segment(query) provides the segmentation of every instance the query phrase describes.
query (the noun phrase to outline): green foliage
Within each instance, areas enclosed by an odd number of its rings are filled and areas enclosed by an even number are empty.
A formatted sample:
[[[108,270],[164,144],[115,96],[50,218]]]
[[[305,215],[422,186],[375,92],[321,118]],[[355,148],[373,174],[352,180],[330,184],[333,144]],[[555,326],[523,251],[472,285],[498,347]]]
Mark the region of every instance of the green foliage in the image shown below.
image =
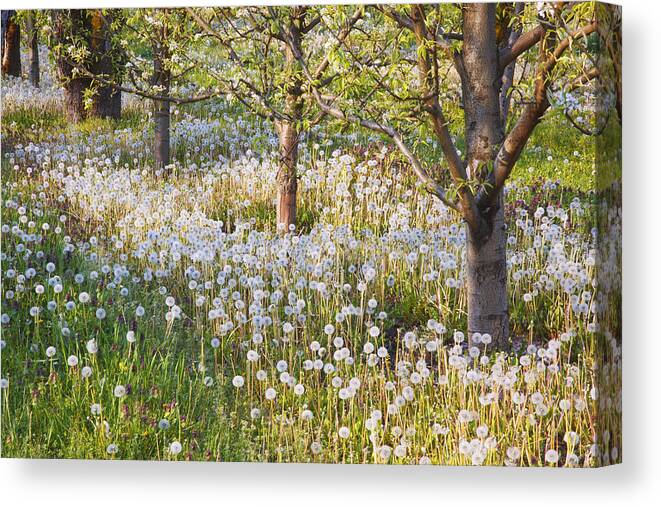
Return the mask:
[[[523,152],[513,171],[512,178],[526,181],[530,181],[542,179],[559,182],[563,187],[583,192],[587,192],[595,188],[595,169],[594,165],[596,150],[596,142],[594,137],[586,136],[574,128],[566,119],[561,111],[556,110],[547,114],[543,121],[537,127],[528,143],[527,149]]]
[[[63,113],[57,110],[39,110],[31,107],[25,108],[21,107],[3,111],[2,117],[3,129],[3,149],[10,149],[13,144],[22,144],[32,141],[37,141],[56,134],[60,130],[66,127],[67,123]]]
[[[583,136],[567,122],[562,109],[553,109],[536,129],[516,167],[505,201],[510,253],[519,252],[526,263],[515,268],[535,274],[509,278],[513,350],[478,349],[480,358],[459,354],[473,370],[486,378],[498,371],[516,372],[515,387],[495,392],[496,404],[482,403],[494,386],[475,382],[448,365],[459,356],[451,352],[454,330],[466,330],[466,290],[446,282],[462,279],[461,222],[449,213],[436,223],[428,222],[435,203],[417,183],[402,155],[381,146],[385,138],[334,121],[314,130],[315,105],[308,101],[302,125],[308,132],[301,146],[304,176],[330,160],[335,149],[354,156],[356,163],[376,162],[363,172],[344,167],[329,185],[310,185],[309,192],[299,194],[298,231],[289,237],[275,236],[274,185],[255,176],[225,172],[224,163],[242,155],[276,161],[268,131],[255,118],[255,110],[268,115],[269,107],[233,102],[228,108],[213,102],[177,108],[174,117],[173,172],[169,179],[154,175],[144,147],[151,137],[145,106],[125,108],[121,121],[93,119],[76,126],[67,126],[60,109],[16,108],[3,111],[2,149],[54,137],[117,156],[116,167],[92,167],[95,182],[126,165],[137,179],[129,181],[157,198],[155,206],[128,223],[122,221],[136,209],[120,195],[103,209],[83,206],[97,197],[84,190],[59,199],[60,190],[18,164],[16,170],[3,158],[3,199],[27,204],[26,225],[44,234],[38,245],[44,257],[22,257],[16,234],[3,237],[3,252],[20,274],[34,265],[43,277],[46,263],[52,262],[67,291],[38,294],[32,280],[12,298],[3,299],[3,311],[15,318],[3,330],[2,372],[10,382],[2,391],[3,456],[40,457],[410,463],[422,459],[449,464],[469,464],[470,458],[457,452],[455,443],[473,437],[479,423],[499,438],[485,463],[503,464],[510,444],[523,452],[514,464],[541,465],[547,449],[560,449],[565,459],[574,451],[589,466],[596,414],[588,393],[594,386],[594,349],[599,335],[588,331],[591,317],[571,312],[570,296],[557,286],[539,291],[538,275],[544,272],[551,243],[540,233],[541,246],[534,246],[536,238],[515,225],[524,211],[540,231],[543,219],[533,218],[537,208],[562,207],[569,210],[560,241],[570,260],[591,273],[586,258],[592,245],[595,138]],[[339,290],[328,295],[296,284],[309,273],[282,270],[282,289],[307,300],[305,322],[297,322],[289,346],[276,345],[283,332],[281,320],[268,328],[258,367],[247,361],[253,331],[241,326],[226,332],[208,318],[212,297],[198,305],[184,266],[177,264],[165,281],[127,278],[117,287],[110,271],[97,282],[89,277],[118,256],[140,276],[147,264],[134,255],[147,214],[157,221],[165,214],[157,199],[175,195],[167,212],[201,212],[215,238],[230,234],[265,237],[275,252],[298,241],[318,241],[320,249],[336,248],[327,265]],[[433,47],[416,48],[414,39],[378,11],[370,10],[356,38],[357,56],[333,49],[329,54],[330,70],[339,74],[331,87],[348,99],[348,110],[395,123],[411,140],[423,163],[447,179],[444,160],[429,125],[411,113],[408,100],[417,96],[414,63],[403,55],[432,54]],[[220,65],[214,70],[234,69],[243,80],[274,77],[265,83],[273,108],[282,109],[288,81],[300,76],[301,68],[274,73],[283,66],[281,45],[264,46],[290,19],[291,10],[229,10],[250,27],[250,12],[261,17],[258,45],[248,38],[236,48],[247,67],[223,67],[225,51],[209,44],[159,10],[154,21],[147,11],[134,12],[126,21],[137,33],[127,39],[126,47],[134,49],[142,84],[149,83],[152,27],[173,29],[171,72],[184,72],[189,51]],[[333,321],[357,362],[339,364],[334,373],[305,371],[303,361],[314,339],[333,349],[324,327]],[[263,387],[252,380],[257,367],[269,370],[268,386],[283,383],[272,366],[285,357],[293,374],[308,387],[300,396],[284,387],[276,401],[265,401]],[[457,81],[445,74],[441,94],[456,146],[464,153],[463,114],[456,92]],[[388,413],[395,397],[386,380],[398,389],[413,382],[409,370],[423,359],[433,379],[421,381],[415,403],[404,403],[396,413]],[[383,455],[365,430],[377,408],[387,429],[377,435],[381,444],[403,445],[394,428],[407,434],[406,456]],[[527,367],[517,352],[532,344],[543,348],[565,333],[560,356],[540,370],[534,356]],[[429,20],[448,33],[459,30],[460,11],[453,5],[434,6]],[[451,260],[437,279],[426,277],[440,260],[422,249],[415,238],[424,231]],[[341,400],[328,383],[333,375],[362,382],[356,399]],[[335,29],[353,12],[350,6],[311,7],[311,12],[329,16],[328,26]],[[410,330],[423,340],[440,339],[441,347],[436,355],[404,345],[402,335]],[[195,67],[181,81],[209,88],[218,82],[208,68]],[[512,390],[541,394],[549,405],[520,407],[510,399]],[[361,73],[357,62],[383,53],[385,74]],[[378,264],[378,277],[358,293],[351,288],[363,282],[362,266],[368,261]],[[366,364],[366,343],[387,349],[389,356],[374,367]],[[190,262],[209,282],[230,257],[212,263]],[[339,309],[354,305],[364,309],[372,297],[377,309],[336,321]],[[182,319],[165,321],[167,293],[184,309]],[[402,203],[406,234],[398,235],[393,208]],[[17,207],[3,207],[3,223],[20,223]],[[612,119],[600,142],[613,142],[621,132]],[[332,236],[346,226],[356,244],[343,245]],[[456,415],[465,410],[479,414],[479,421],[459,422]],[[235,255],[262,255],[259,242]],[[535,10],[532,5],[516,23],[530,24]],[[605,392],[617,401],[617,374]],[[394,90],[374,89],[378,79],[387,79]],[[317,47],[308,47],[316,64],[325,56]],[[240,373],[248,379],[240,389],[230,382]],[[182,443],[183,454],[167,452],[174,441]],[[77,304],[82,290],[90,294],[91,304]],[[429,327],[431,318],[447,327],[442,333]],[[64,234],[72,237],[76,253],[68,253]],[[41,227],[66,222],[64,233]],[[579,436],[575,445],[562,440],[571,431]],[[571,411],[555,407],[558,400],[570,401]],[[126,396],[114,396],[115,385],[129,389]],[[81,378],[83,365],[93,368],[90,379]],[[337,435],[340,424],[351,432],[347,439]],[[308,408],[315,413],[312,422],[300,417]],[[101,238],[90,256],[90,236]],[[393,251],[380,250],[387,234]],[[271,273],[263,266],[256,273],[265,280]],[[57,303],[55,311],[45,311],[49,298]],[[87,349],[91,339],[100,347],[97,353]],[[57,347],[54,357],[46,357],[47,346]],[[107,452],[112,443],[120,446],[117,455]],[[525,98],[530,89],[524,83],[518,93]],[[72,354],[80,361],[73,367],[66,363]],[[103,319],[94,314],[98,307],[108,311]],[[345,186],[345,196],[337,196],[338,182]],[[207,121],[199,131],[194,130],[195,120]],[[321,445],[320,455],[311,452],[312,443]],[[258,175],[275,175],[271,165]],[[139,303],[145,310],[144,318],[135,314]],[[75,273],[85,273],[83,282],[75,282]],[[228,142],[227,131],[241,133]],[[581,211],[569,208],[577,198]],[[199,10],[203,15],[227,11]],[[285,309],[272,314],[284,319]]]

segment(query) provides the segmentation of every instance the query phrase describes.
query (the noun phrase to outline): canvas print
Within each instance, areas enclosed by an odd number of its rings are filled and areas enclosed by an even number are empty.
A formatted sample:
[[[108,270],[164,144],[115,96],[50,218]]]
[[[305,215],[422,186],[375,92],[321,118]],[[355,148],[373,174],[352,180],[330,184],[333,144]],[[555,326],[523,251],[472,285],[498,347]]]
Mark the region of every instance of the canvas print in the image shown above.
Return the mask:
[[[166,8],[2,10],[1,451],[3,458],[47,458],[564,467],[598,467],[622,461],[621,328],[621,8],[598,2],[433,3],[429,4],[228,6]]]

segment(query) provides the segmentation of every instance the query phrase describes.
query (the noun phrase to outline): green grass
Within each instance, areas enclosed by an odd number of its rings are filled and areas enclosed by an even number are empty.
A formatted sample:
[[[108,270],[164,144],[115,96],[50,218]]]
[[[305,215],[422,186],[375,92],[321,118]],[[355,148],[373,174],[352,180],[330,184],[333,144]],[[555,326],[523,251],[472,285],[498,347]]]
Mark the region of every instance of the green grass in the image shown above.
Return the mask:
[[[567,206],[577,196],[586,207],[586,214],[570,211],[567,224],[555,220],[568,260],[594,274],[585,261],[594,217],[590,214],[593,142],[565,129],[560,116],[550,115],[537,131],[517,167],[506,211],[511,233],[524,260],[509,274],[513,350],[478,349],[479,358],[460,355],[482,380],[471,382],[453,365],[452,333],[466,328],[465,290],[447,287],[443,277],[460,278],[461,252],[452,238],[429,237],[458,261],[434,282],[423,278],[433,269],[442,270],[438,258],[420,253],[420,245],[410,239],[390,240],[388,247],[403,253],[395,258],[381,251],[378,240],[392,229],[383,206],[404,203],[412,227],[429,233],[429,196],[419,190],[403,197],[414,181],[410,174],[364,201],[353,191],[359,175],[352,169],[332,175],[351,190],[346,205],[323,185],[299,192],[299,231],[320,250],[309,254],[311,267],[331,272],[328,295],[296,282],[316,280],[318,276],[292,266],[277,268],[278,252],[295,240],[272,238],[275,217],[273,185],[257,177],[249,182],[182,172],[186,164],[206,162],[184,142],[174,149],[176,176],[168,179],[145,174],[121,191],[104,188],[108,173],[89,187],[72,188],[63,201],[64,187],[56,174],[28,176],[20,162],[17,172],[2,158],[3,202],[15,201],[17,206],[2,207],[2,223],[43,232],[28,248],[46,255],[23,257],[20,245],[30,241],[11,232],[3,234],[3,295],[14,289],[14,298],[2,300],[2,311],[13,319],[3,327],[2,377],[10,382],[2,392],[2,456],[30,457],[411,463],[427,458],[433,463],[471,464],[472,458],[458,452],[459,442],[476,440],[485,447],[489,438],[477,435],[485,425],[498,444],[486,452],[483,464],[543,465],[546,450],[559,450],[562,464],[574,452],[585,466],[601,462],[589,453],[594,432],[610,428],[614,447],[619,447],[619,417],[608,412],[603,419],[589,393],[594,386],[617,402],[619,377],[594,378],[601,359],[617,364],[610,348],[601,356],[596,334],[586,331],[590,318],[569,311],[570,299],[557,285],[526,301],[545,271],[551,240],[533,249],[534,238],[514,226],[517,214],[549,205]],[[280,304],[268,312],[275,321],[265,328],[263,344],[251,343],[253,330],[245,324],[224,332],[219,321],[206,318],[220,289],[212,285],[207,299],[199,306],[183,261],[166,278],[142,281],[146,260],[131,256],[150,228],[179,227],[205,232],[194,220],[179,226],[165,218],[166,211],[192,211],[226,223],[223,234],[236,234],[228,244],[260,260],[248,269],[231,255],[213,263],[189,262],[201,272],[200,281],[214,281],[225,264],[267,281],[274,271],[284,292],[305,300],[306,321],[296,325],[288,342],[283,342],[283,323],[292,321]],[[149,163],[149,147],[130,153],[136,140],[147,144],[141,133],[146,116],[136,108],[119,121],[91,120],[68,128],[57,114],[44,117],[43,131],[3,126],[3,147],[19,138],[39,142],[59,131],[78,143],[99,134],[101,153],[121,150],[120,165],[139,159],[134,176]],[[336,362],[332,374],[304,368],[304,360],[316,358],[309,345],[317,339],[329,350],[323,361],[332,362],[334,336],[342,336],[356,363]],[[155,218],[154,225],[119,225],[149,191],[162,191],[168,185],[178,190],[178,198],[145,205],[139,216]],[[540,370],[536,361],[520,362],[528,345],[542,347],[571,329],[575,333],[562,342],[559,355]],[[416,383],[415,397],[390,414],[389,409],[422,359],[432,378]],[[413,330],[422,342],[436,340],[436,331],[427,328],[431,318],[447,326],[437,353],[404,346],[403,335]],[[347,222],[356,245],[334,242],[335,255],[325,253],[332,238],[322,234]],[[353,397],[342,400],[330,380],[334,377],[360,380],[361,387]],[[375,259],[378,275],[361,294],[356,291],[362,264]],[[282,383],[275,366],[282,358],[305,391],[299,394]],[[335,321],[338,310],[351,304],[366,310],[369,298],[378,302],[377,311]],[[512,400],[511,390],[542,395],[548,412],[527,402],[522,408]],[[484,381],[498,370],[518,373],[510,391]],[[101,271],[104,265],[126,264],[139,279],[124,278],[115,287],[113,274]],[[372,169],[371,176],[385,180],[398,156],[390,155]],[[370,367],[365,343],[388,349],[389,357]],[[23,281],[24,291],[16,290],[17,280],[5,276],[9,266],[20,274],[33,267],[37,277]],[[378,147],[351,149],[340,139],[324,153],[337,146],[355,154],[358,160],[371,157]],[[222,124],[207,135],[219,137],[214,155],[232,153],[220,134],[232,125]],[[65,289],[58,294],[48,285],[47,263],[51,261]],[[167,294],[182,308],[182,319],[166,322]],[[272,250],[247,247],[249,234],[264,235]],[[232,289],[249,305],[255,292],[241,284]],[[115,143],[112,132],[125,127],[140,132]],[[241,232],[232,227],[237,218],[254,221],[251,231]],[[263,154],[266,140],[249,138],[245,145]],[[25,127],[38,113],[11,113]],[[461,227],[460,220],[450,215],[435,227]],[[366,430],[376,409],[383,415],[375,430]],[[65,252],[65,233],[78,245],[73,254]],[[387,445],[392,451],[404,445],[405,456],[381,454]],[[475,412],[478,420],[458,421],[461,411]],[[180,455],[167,452],[173,441],[183,444]],[[266,399],[265,387],[277,387],[277,399]],[[498,403],[483,404],[484,396],[494,391]],[[68,217],[61,233],[53,230],[62,215]],[[259,350],[257,363],[248,362],[246,352]],[[565,443],[566,433],[575,431],[581,440]],[[515,446],[522,456],[512,460],[505,452]],[[236,374],[246,379],[242,388],[231,385]],[[130,390],[123,398],[114,395],[116,385]],[[326,337],[325,324],[337,325],[333,337]],[[186,110],[205,119],[205,109],[196,107]],[[86,350],[91,338],[99,345],[96,354]],[[406,253],[418,251],[416,262],[407,263]],[[88,380],[81,377],[84,365],[93,368]],[[571,410],[558,408],[559,400],[570,400]],[[265,381],[255,379],[258,368],[268,373]],[[94,235],[100,239],[98,246],[84,245]],[[82,291],[90,293],[90,303],[78,300]],[[66,364],[72,354],[79,358],[77,367]],[[108,312],[102,321],[95,314],[97,307]],[[339,436],[339,427],[349,428],[349,438]],[[25,205],[26,220],[19,218],[18,206]],[[514,270],[531,271],[514,281]],[[50,345],[58,350],[51,359],[45,353]],[[311,421],[300,417],[307,409],[314,413]],[[110,444],[118,445],[117,455],[107,453]],[[535,219],[536,234],[541,234],[542,220]],[[45,308],[49,300],[57,302],[54,312]],[[144,306],[144,317],[136,316],[137,305]],[[99,404],[102,412],[93,415],[91,405]],[[127,341],[128,331],[135,332],[136,342]],[[98,201],[107,205],[101,210],[90,207]],[[381,309],[388,314],[382,321],[375,317]],[[29,316],[33,307],[42,308],[38,316]],[[555,189],[546,185],[549,180],[561,182]],[[44,295],[36,291],[37,283],[45,285]],[[75,274],[85,274],[82,284],[75,281]],[[375,326],[379,332],[375,338],[367,333]],[[67,300],[77,303],[74,309],[66,309]],[[448,429],[437,433],[434,424]]]

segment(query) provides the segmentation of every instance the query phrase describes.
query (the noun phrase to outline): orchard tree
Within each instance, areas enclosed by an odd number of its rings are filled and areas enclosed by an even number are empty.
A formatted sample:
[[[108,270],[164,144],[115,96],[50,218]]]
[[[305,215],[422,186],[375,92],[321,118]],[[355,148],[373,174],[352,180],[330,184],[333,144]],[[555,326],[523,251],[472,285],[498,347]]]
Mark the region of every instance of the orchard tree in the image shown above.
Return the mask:
[[[590,44],[597,25],[593,3],[559,3],[552,4],[461,4],[376,6],[369,9],[370,17],[359,23],[340,47],[329,56],[333,63],[328,70],[343,69],[342,80],[336,80],[333,93],[322,93],[319,87],[325,76],[314,75],[306,54],[295,37],[288,36],[287,41],[306,77],[308,86],[322,111],[342,121],[358,125],[386,136],[397,146],[427,190],[460,215],[466,223],[466,248],[469,337],[476,333],[488,333],[502,347],[510,336],[507,288],[506,235],[504,220],[503,188],[529,138],[551,105],[554,94],[563,89],[580,87],[598,74],[592,67]],[[428,167],[420,155],[423,142],[430,135],[443,158]],[[446,99],[460,93],[462,113],[448,120]],[[510,107],[514,78],[520,78],[516,91],[522,98],[517,108]],[[463,138],[465,150],[459,151],[456,138]],[[449,178],[449,188],[443,188]]]
[[[29,10],[25,14],[25,21],[28,51],[29,81],[33,86],[38,87],[40,82],[40,67],[39,56],[38,33],[38,26],[36,20],[35,11]]]
[[[54,10],[51,14],[51,29],[50,46],[56,65],[57,75],[65,90],[65,100],[67,115],[70,120],[78,122],[88,117],[104,117],[119,118],[121,114],[121,94],[107,84],[109,75],[114,81],[121,80],[121,71],[123,56],[115,35],[116,28],[121,22],[112,11],[100,9],[93,10]]]
[[[112,51],[107,51],[108,46],[102,38],[83,39],[82,50],[74,38],[58,49],[58,53],[66,55],[60,59],[66,67],[66,72],[86,84],[98,83],[105,92],[103,96],[116,96],[123,92],[146,98],[153,101],[154,140],[153,151],[155,169],[160,172],[171,163],[170,150],[171,104],[187,104],[217,97],[218,92],[192,93],[186,78],[196,67],[186,55],[194,41],[185,12],[181,9],[129,9],[125,10],[103,11],[104,18],[112,28]],[[71,23],[71,32],[85,32],[81,21],[69,14],[77,23]],[[85,10],[80,15],[85,20]]]
[[[1,48],[2,50],[1,59],[2,75],[21,77],[20,43],[20,26],[17,19],[17,13],[13,10],[3,10],[1,14],[2,34]]]
[[[327,8],[322,6],[284,7],[261,7],[188,9],[190,16],[198,25],[202,35],[213,39],[223,51],[220,69],[209,63],[201,65],[223,92],[238,99],[247,109],[272,122],[278,135],[280,161],[277,176],[277,225],[280,230],[287,231],[296,224],[297,206],[297,172],[299,145],[303,134],[321,119],[316,102],[303,90],[304,78],[299,59],[294,54],[293,47],[306,54],[308,64],[314,63],[313,75],[320,76],[326,71],[329,63],[323,42],[327,40],[319,30],[324,28],[322,19]],[[360,16],[358,11],[354,17],[339,19],[339,26],[334,27],[334,37],[330,45],[341,43]],[[319,88],[329,84],[332,78],[317,82]]]
[[[171,117],[171,104],[188,104],[209,99],[220,95],[215,91],[201,91],[193,93],[186,87],[191,85],[187,79],[190,72],[196,69],[195,63],[191,62],[189,52],[194,49],[195,43],[190,21],[183,9],[136,9],[130,11],[126,26],[127,32],[125,47],[131,56],[127,70],[129,85],[120,87],[121,90],[153,100],[154,136],[154,165],[157,170],[162,170],[171,163],[170,147]]]

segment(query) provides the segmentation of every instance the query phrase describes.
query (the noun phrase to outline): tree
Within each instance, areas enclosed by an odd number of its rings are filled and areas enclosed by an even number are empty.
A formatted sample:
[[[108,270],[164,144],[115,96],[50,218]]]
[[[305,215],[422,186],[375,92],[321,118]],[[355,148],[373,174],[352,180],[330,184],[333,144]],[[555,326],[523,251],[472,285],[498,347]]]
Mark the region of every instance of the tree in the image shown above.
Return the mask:
[[[152,100],[154,107],[154,164],[158,172],[170,164],[170,117],[171,103],[187,104],[219,96],[214,92],[191,96],[189,90],[179,90],[183,77],[196,67],[186,63],[185,54],[193,40],[182,9],[135,9],[131,10],[54,11],[55,43],[53,47],[72,117],[78,119],[85,118],[88,109],[92,115],[117,117],[121,102],[120,94],[124,92]],[[86,94],[90,99],[88,108],[83,108]]]
[[[62,84],[64,89],[66,114],[69,120],[76,122],[82,121],[86,115],[84,104],[84,92],[90,85],[90,78],[78,75],[75,71],[73,57],[69,57],[66,45],[75,48],[75,42],[74,38],[83,32],[85,25],[85,10],[59,10],[52,12],[53,36],[51,40],[51,49],[55,59],[58,78]]]
[[[90,14],[90,24],[89,47],[91,58],[91,72],[96,76],[110,76],[114,81],[121,82],[123,75],[123,67],[125,56],[116,41],[114,22],[115,18],[122,19],[121,15],[117,15],[118,11],[95,9]],[[121,115],[121,91],[106,84],[93,79],[92,84],[94,91],[91,98],[90,115],[94,117],[119,119]]]
[[[189,50],[194,46],[194,38],[185,13],[182,9],[134,9],[126,22],[127,40],[134,46],[131,50],[126,42],[126,49],[131,55],[127,72],[130,86],[122,86],[116,82],[108,81],[109,85],[117,89],[153,100],[154,122],[154,165],[157,170],[161,170],[170,165],[170,142],[171,104],[188,104],[213,98],[219,95],[218,91],[201,92],[196,95],[191,95],[190,91],[180,90],[186,82],[186,77],[196,66],[190,62]]]
[[[2,53],[1,57],[2,63],[2,74],[5,75],[19,77],[21,76],[20,43],[20,26],[16,19],[16,11],[12,10],[2,10]]]
[[[26,11],[26,26],[28,51],[29,73],[29,81],[33,86],[38,87],[40,80],[39,47],[38,49],[38,30],[35,21],[35,16],[33,11]]]
[[[204,35],[217,41],[224,50],[225,65],[219,72],[207,64],[205,68],[217,85],[225,94],[236,97],[248,109],[272,122],[279,138],[280,166],[277,175],[277,227],[286,232],[296,224],[297,206],[297,172],[299,143],[306,130],[321,119],[314,101],[303,93],[304,75],[293,48],[302,51],[304,47],[309,60],[317,65],[315,72],[320,76],[329,65],[323,46],[317,44],[318,34],[313,31],[321,27],[325,7],[309,6],[272,8],[268,7],[187,9]],[[359,13],[339,29],[333,42],[341,43],[347,35],[350,27],[360,18]]]
[[[78,122],[88,117],[117,118],[121,115],[121,95],[108,84],[108,79],[121,80],[121,68],[122,54],[113,33],[113,13],[102,9],[86,10],[71,10],[56,10],[51,12],[52,28],[50,44],[57,68],[58,76],[65,90],[65,100],[67,116],[71,121]]]
[[[592,3],[572,4],[559,3],[521,6],[488,4],[383,6],[371,7],[372,19],[361,24],[331,58],[349,71],[332,96],[319,91],[320,76],[313,76],[305,54],[291,37],[288,42],[301,65],[312,93],[323,112],[336,118],[383,134],[397,146],[425,187],[449,207],[458,212],[466,223],[466,247],[469,337],[476,333],[489,333],[497,344],[504,345],[509,337],[509,319],[507,290],[506,235],[504,223],[503,188],[531,134],[550,106],[553,87],[571,78],[573,82],[587,82],[592,74],[587,40],[597,27]],[[461,122],[466,156],[459,153],[444,111],[443,96],[452,92],[453,75],[459,82],[463,107]],[[533,62],[529,80],[519,91],[526,95],[516,121],[509,121],[509,104],[515,64],[522,59]],[[443,189],[443,173],[430,171],[419,156],[421,141],[430,133],[441,154],[452,184],[449,190]]]

